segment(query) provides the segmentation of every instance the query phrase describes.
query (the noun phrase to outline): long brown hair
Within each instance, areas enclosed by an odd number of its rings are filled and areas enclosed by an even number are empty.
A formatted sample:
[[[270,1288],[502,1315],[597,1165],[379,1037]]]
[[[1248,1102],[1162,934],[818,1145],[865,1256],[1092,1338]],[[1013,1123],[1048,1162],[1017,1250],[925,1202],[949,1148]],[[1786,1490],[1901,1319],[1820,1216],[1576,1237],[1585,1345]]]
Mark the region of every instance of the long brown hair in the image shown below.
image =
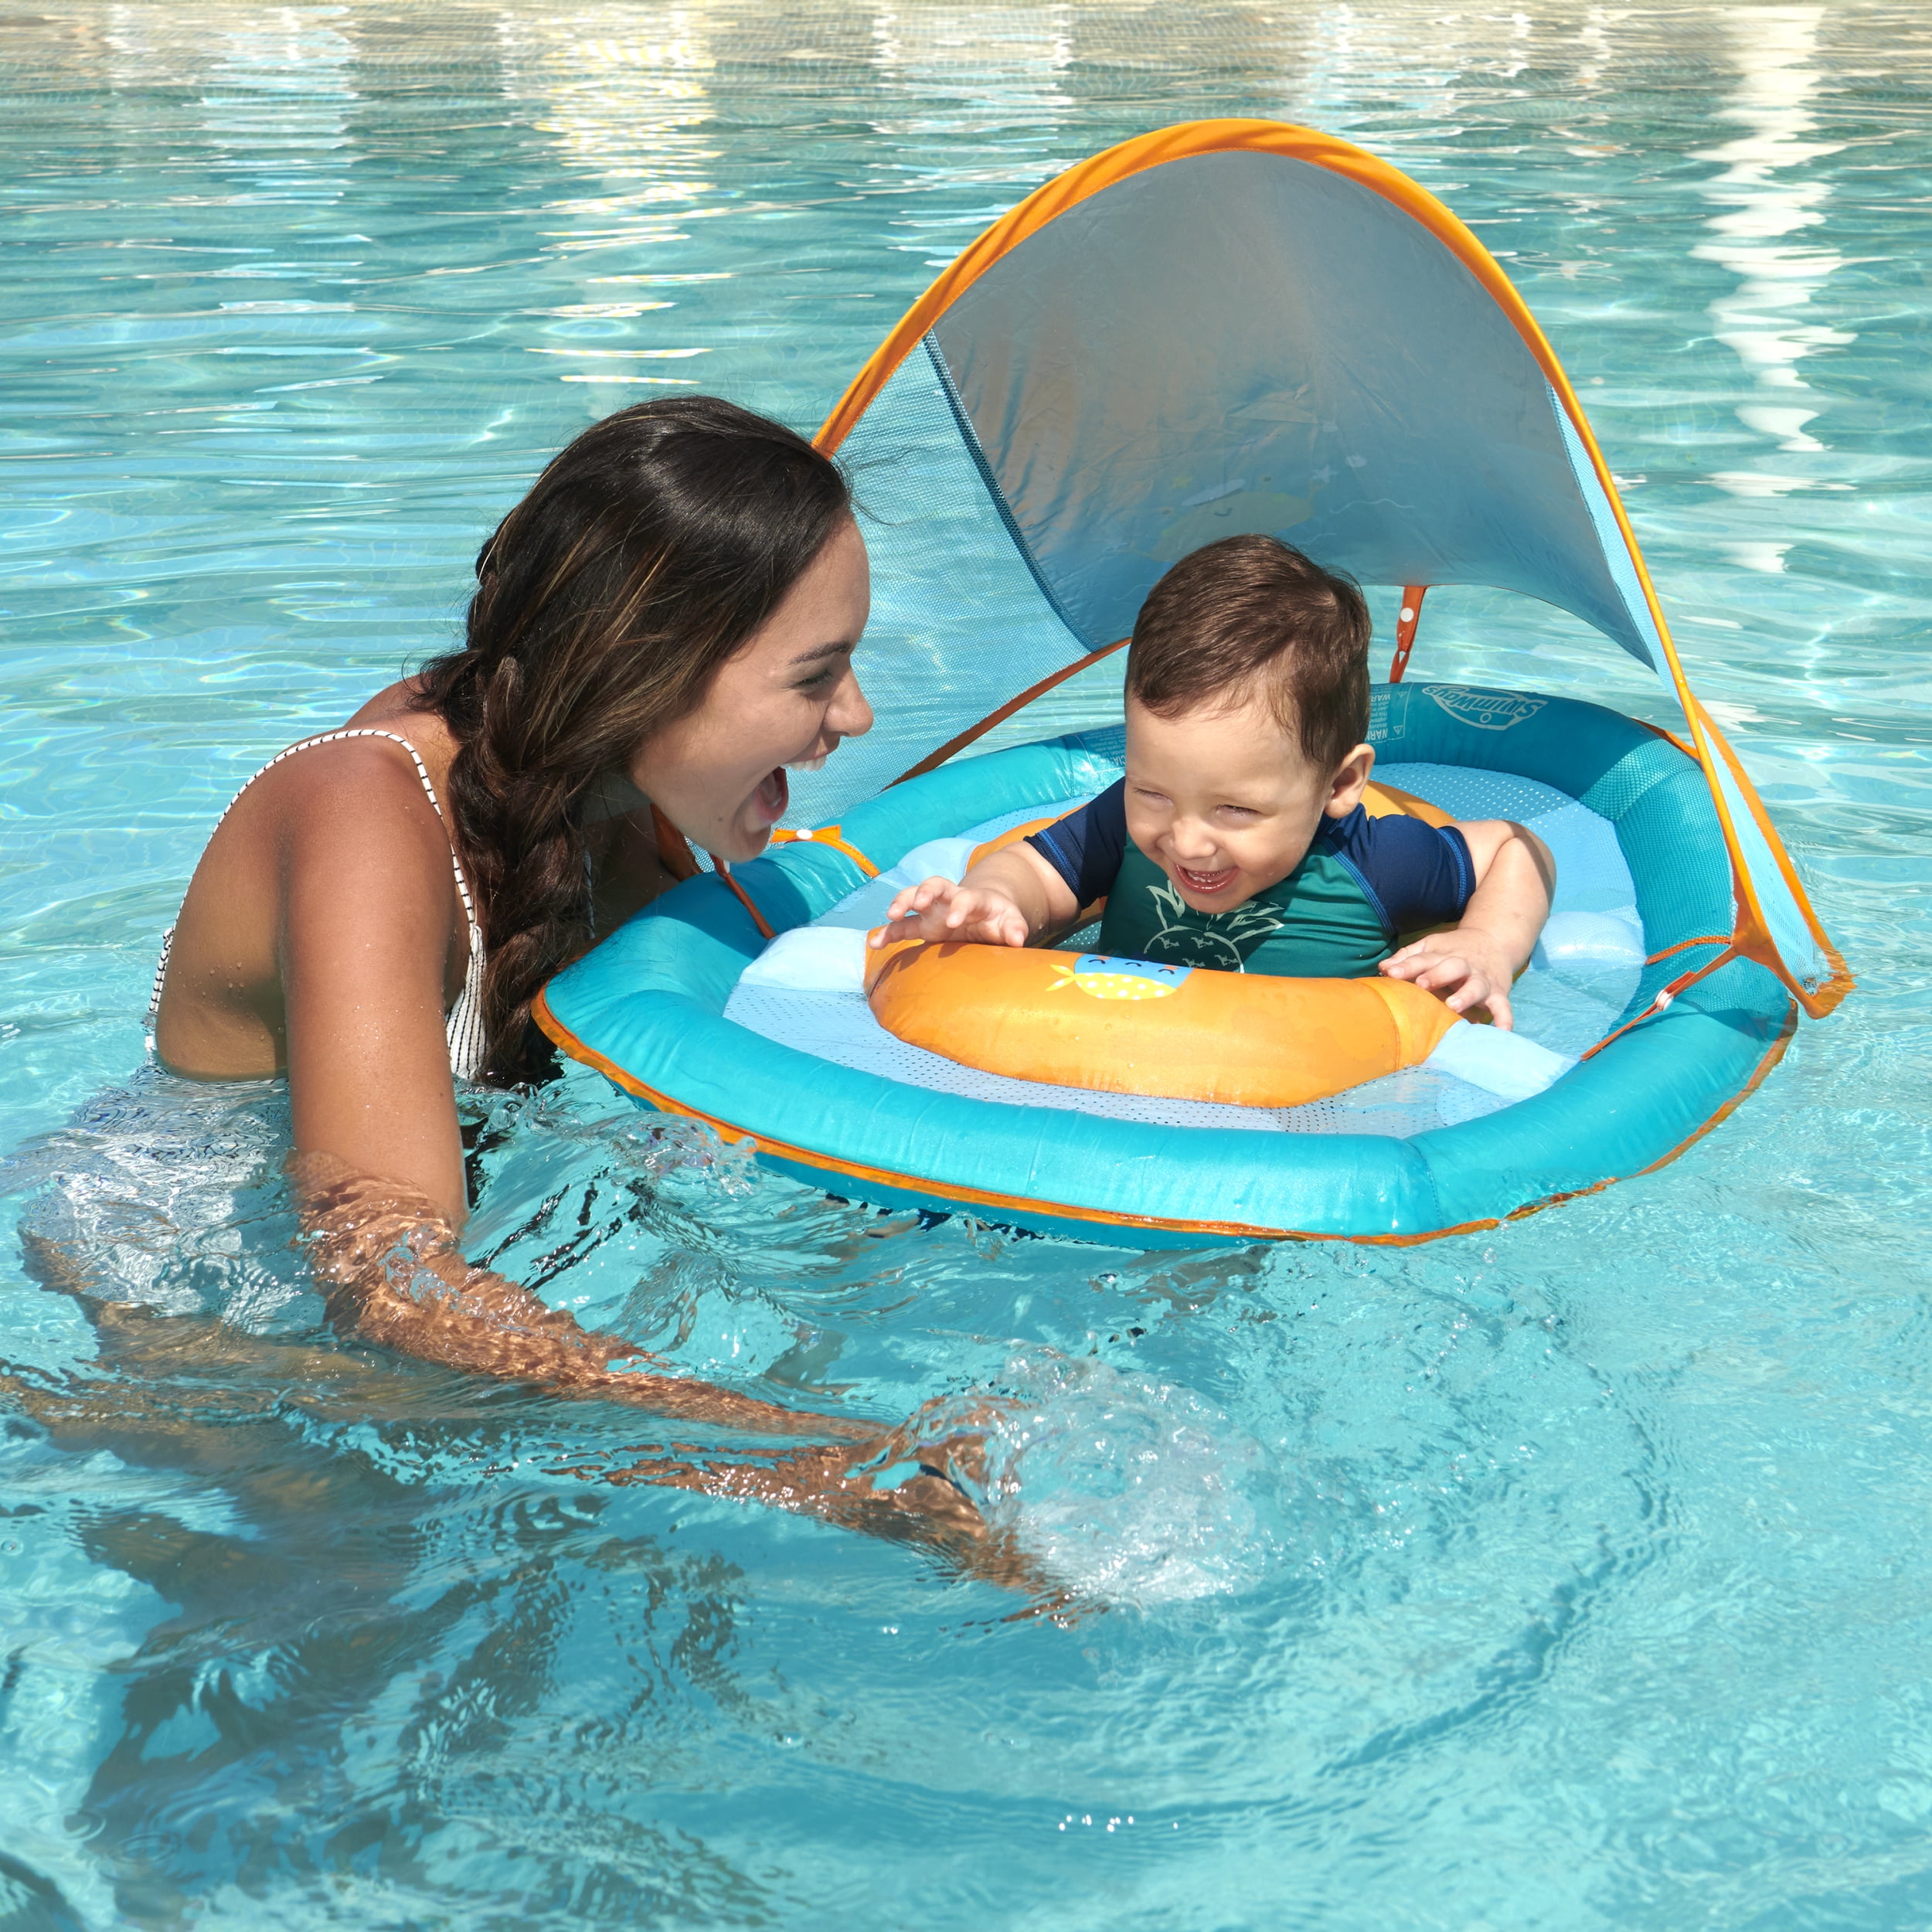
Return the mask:
[[[555,457],[480,551],[464,648],[428,662],[415,681],[424,705],[443,716],[461,747],[451,770],[450,797],[459,845],[477,890],[488,952],[481,1005],[487,1043],[482,1077],[504,1085],[529,1076],[529,1003],[543,981],[590,940],[591,911],[580,803],[593,781],[624,767],[643,740],[696,709],[716,671],[767,619],[851,512],[849,491],[837,467],[791,430],[715,397],[692,396],[643,403],[597,422]]]

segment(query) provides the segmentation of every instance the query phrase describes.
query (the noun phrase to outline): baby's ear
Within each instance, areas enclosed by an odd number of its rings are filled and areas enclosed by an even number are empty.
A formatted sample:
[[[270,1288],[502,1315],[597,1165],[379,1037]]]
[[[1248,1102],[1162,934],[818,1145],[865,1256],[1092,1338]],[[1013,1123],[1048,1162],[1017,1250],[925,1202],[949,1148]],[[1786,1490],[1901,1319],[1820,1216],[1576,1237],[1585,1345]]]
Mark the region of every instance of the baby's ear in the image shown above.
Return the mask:
[[[1331,781],[1329,797],[1324,807],[1326,816],[1344,818],[1359,804],[1373,767],[1376,755],[1372,747],[1360,743],[1352,748],[1337,767]]]

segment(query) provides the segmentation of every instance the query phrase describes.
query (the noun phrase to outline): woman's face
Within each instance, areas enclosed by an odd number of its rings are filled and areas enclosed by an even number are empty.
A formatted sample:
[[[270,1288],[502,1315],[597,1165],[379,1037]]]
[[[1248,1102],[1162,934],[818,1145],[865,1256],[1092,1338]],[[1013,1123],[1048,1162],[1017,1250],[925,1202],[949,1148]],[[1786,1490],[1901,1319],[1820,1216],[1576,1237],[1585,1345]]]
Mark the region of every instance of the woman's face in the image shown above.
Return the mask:
[[[697,710],[646,740],[630,763],[631,778],[693,843],[719,859],[740,862],[757,857],[790,804],[786,767],[816,769],[845,737],[864,734],[874,721],[850,662],[869,614],[869,578],[867,553],[855,524],[849,519],[830,539],[767,622],[718,672]]]

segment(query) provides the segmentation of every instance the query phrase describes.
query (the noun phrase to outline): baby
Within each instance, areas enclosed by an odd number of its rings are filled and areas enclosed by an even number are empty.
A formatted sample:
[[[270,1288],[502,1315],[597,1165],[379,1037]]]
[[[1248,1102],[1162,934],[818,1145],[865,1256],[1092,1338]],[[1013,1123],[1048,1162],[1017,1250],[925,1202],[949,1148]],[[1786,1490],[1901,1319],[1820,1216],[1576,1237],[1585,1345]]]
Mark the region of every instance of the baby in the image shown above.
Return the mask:
[[[1512,1025],[1509,994],[1548,914],[1554,865],[1543,842],[1522,826],[1502,820],[1457,822],[1438,829],[1417,818],[1364,807],[1375,754],[1369,743],[1370,622],[1359,588],[1273,538],[1243,535],[1208,545],[1171,568],[1147,598],[1134,629],[1126,672],[1126,777],[1080,810],[974,866],[958,883],[937,876],[898,893],[874,946],[910,938],[1020,945],[1050,941],[1104,900],[1099,951],[1190,966],[1296,976],[1359,977],[1379,971],[1436,992],[1458,1013],[1483,1006],[1501,1028]]]

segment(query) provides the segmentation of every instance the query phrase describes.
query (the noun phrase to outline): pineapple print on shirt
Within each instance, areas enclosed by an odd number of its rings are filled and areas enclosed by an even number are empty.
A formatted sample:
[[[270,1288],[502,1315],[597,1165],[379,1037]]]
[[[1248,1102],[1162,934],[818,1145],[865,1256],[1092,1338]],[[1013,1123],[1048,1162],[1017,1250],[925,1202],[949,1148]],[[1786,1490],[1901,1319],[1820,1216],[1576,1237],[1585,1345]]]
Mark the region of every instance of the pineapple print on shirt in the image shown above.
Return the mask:
[[[1252,900],[1226,913],[1207,913],[1190,907],[1172,884],[1164,881],[1148,891],[1158,923],[1143,946],[1144,955],[1150,960],[1234,972],[1244,971],[1247,957],[1285,923],[1281,909],[1259,899]]]

